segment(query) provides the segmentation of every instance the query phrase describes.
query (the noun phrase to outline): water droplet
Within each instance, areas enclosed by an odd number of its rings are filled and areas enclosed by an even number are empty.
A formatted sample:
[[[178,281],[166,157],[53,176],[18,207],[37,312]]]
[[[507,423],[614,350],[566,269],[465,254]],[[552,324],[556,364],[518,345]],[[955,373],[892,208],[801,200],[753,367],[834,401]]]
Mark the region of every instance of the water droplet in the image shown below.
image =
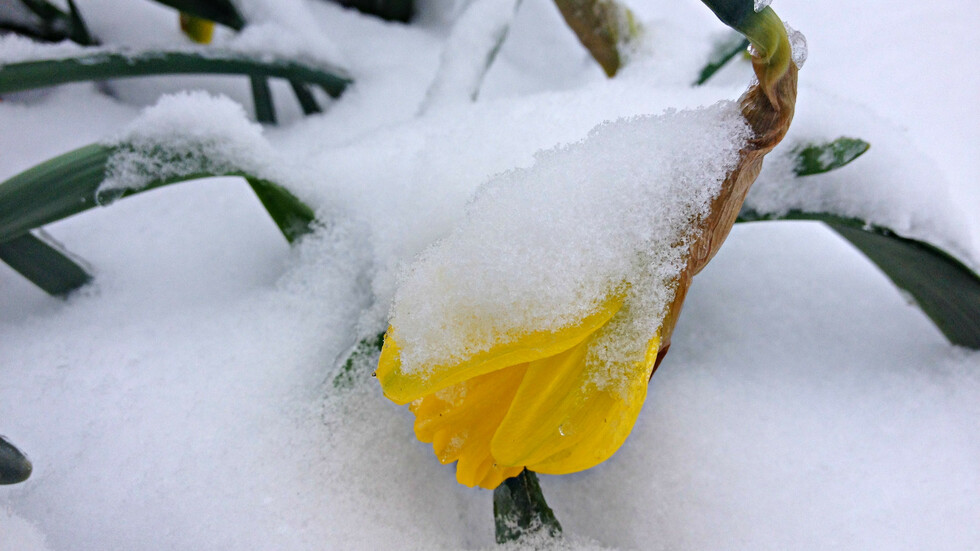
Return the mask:
[[[566,431],[565,433],[565,428],[564,424],[563,424],[559,426],[558,431],[561,436],[567,436]]]

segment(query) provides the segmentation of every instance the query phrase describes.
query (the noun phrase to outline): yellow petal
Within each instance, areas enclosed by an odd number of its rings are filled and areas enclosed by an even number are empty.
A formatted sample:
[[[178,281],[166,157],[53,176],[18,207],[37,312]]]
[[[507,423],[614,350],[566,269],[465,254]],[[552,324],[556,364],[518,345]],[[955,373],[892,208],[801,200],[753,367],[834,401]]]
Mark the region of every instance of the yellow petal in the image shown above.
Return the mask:
[[[563,474],[585,470],[607,459],[621,446],[632,429],[646,396],[649,376],[655,363],[660,342],[659,331],[648,344],[644,360],[631,366],[622,385],[599,389],[590,380],[593,372],[586,363],[588,351],[596,336],[559,355],[530,363],[525,376],[509,410],[492,440],[490,451],[500,465],[525,466],[531,470],[548,474]]]
[[[200,18],[181,12],[179,16],[179,20],[181,29],[187,36],[195,42],[202,44],[209,44],[212,39],[214,31],[214,23],[209,20]]]
[[[376,373],[385,395],[395,403],[404,404],[460,382],[507,367],[556,355],[579,344],[610,320],[622,307],[624,297],[622,293],[615,293],[594,312],[575,324],[556,331],[530,331],[514,338],[502,338],[498,344],[485,351],[474,354],[464,361],[434,366],[416,373],[403,372],[394,326],[389,327]]]
[[[462,382],[414,401],[409,408],[416,416],[415,429],[417,438],[423,442],[432,442],[434,452],[441,463],[446,464],[457,460],[457,479],[460,483],[471,487],[477,485],[490,489],[494,488],[505,479],[519,474],[523,467],[506,467],[498,465],[490,453],[490,442],[494,432],[505,415],[527,369],[525,363]]]

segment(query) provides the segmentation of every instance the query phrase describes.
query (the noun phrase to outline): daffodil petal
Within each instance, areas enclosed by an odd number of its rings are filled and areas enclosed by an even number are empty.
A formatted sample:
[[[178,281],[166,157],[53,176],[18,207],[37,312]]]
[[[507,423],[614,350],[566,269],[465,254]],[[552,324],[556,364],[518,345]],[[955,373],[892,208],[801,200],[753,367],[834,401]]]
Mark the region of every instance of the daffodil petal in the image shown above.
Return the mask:
[[[553,356],[576,346],[608,322],[623,306],[623,294],[612,294],[602,306],[576,324],[554,331],[533,331],[513,339],[502,339],[501,343],[458,363],[435,366],[418,372],[407,372],[402,369],[399,346],[396,341],[394,328],[389,326],[376,373],[385,395],[397,404],[404,404],[460,382],[511,366]]]
[[[609,458],[623,443],[632,429],[646,396],[649,375],[656,360],[660,342],[659,333],[649,342],[644,360],[631,366],[623,385],[609,388],[597,388],[590,380],[591,373],[586,360],[592,338],[561,354],[531,363],[509,410],[492,440],[491,452],[500,465],[524,465],[531,470],[548,474],[563,474],[585,470]]]
[[[506,413],[526,372],[527,364],[522,364],[459,383],[414,401],[409,408],[416,415],[415,430],[417,438],[423,442],[432,442],[434,452],[443,465],[457,460],[457,479],[461,484],[492,489],[505,479],[518,474],[523,467],[507,467],[497,464],[490,452],[490,442],[495,430]]]

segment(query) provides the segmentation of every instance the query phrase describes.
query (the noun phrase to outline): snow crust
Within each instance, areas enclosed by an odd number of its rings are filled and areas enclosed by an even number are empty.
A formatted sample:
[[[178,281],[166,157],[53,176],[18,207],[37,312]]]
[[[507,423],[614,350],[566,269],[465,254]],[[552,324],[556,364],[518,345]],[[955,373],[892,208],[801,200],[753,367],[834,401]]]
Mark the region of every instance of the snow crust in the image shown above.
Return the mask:
[[[533,167],[506,173],[483,185],[467,208],[467,218],[445,239],[425,252],[400,283],[391,318],[405,371],[424,373],[428,368],[460,360],[533,330],[555,331],[580,321],[615,293],[628,289],[633,323],[606,342],[605,359],[634,362],[656,330],[671,295],[668,286],[682,270],[693,221],[703,218],[751,133],[735,102],[724,102],[710,108],[623,120],[598,126],[584,141],[537,154]]]
[[[113,190],[140,189],[155,179],[166,179],[184,175],[237,172],[272,179],[278,163],[276,154],[263,136],[261,125],[250,121],[241,105],[227,98],[198,91],[165,96],[156,105],[145,110],[119,134],[104,144],[118,150],[111,158],[107,170],[107,178],[100,188],[100,194]]]
[[[442,51],[439,68],[420,109],[420,114],[441,104],[473,101],[477,98],[482,82],[506,36],[515,13],[520,4],[520,0],[475,0],[469,4],[456,21]]]
[[[34,525],[20,517],[12,514],[0,506],[0,551],[48,551],[44,536],[37,529]]]

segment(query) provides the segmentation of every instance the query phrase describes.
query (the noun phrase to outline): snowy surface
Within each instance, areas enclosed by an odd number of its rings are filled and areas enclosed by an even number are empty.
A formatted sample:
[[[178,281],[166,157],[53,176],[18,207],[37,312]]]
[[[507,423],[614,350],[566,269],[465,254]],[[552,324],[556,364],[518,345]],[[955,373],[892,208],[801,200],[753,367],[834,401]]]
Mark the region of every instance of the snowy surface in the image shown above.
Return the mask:
[[[322,115],[302,119],[286,85],[273,83],[283,125],[258,132],[223,94],[251,109],[245,79],[200,77],[139,79],[109,83],[112,98],[90,84],[6,96],[0,107],[0,179],[75,147],[117,138],[151,120],[161,95],[203,87],[213,96],[171,96],[156,113],[180,111],[180,103],[218,107],[184,122],[216,137],[227,131],[262,154],[236,153],[268,168],[321,213],[325,227],[290,250],[243,180],[228,177],[154,190],[52,225],[47,231],[95,266],[95,282],[65,302],[48,297],[5,266],[0,268],[0,432],[31,456],[35,472],[25,484],[0,488],[0,549],[493,549],[491,494],[463,487],[411,433],[411,414],[385,400],[365,369],[349,389],[333,385],[339,362],[358,339],[385,327],[399,274],[425,249],[451,232],[481,200],[475,191],[501,173],[529,174],[537,152],[580,141],[602,121],[709,105],[737,98],[752,76],[748,64],[736,59],[703,88],[689,89],[721,26],[700,2],[629,1],[645,29],[645,42],[616,79],[607,81],[547,0],[524,0],[475,104],[449,104],[417,117],[462,3],[425,1],[420,25],[390,25],[321,1],[248,0],[242,10],[258,23],[290,27],[300,37],[320,35],[325,42],[311,46],[347,68],[356,83]],[[816,223],[762,223],[737,226],[722,251],[694,282],[672,342],[631,438],[612,459],[582,474],[541,478],[544,491],[575,549],[976,549],[980,540],[980,354],[953,346],[859,254]],[[832,207],[941,244],[975,267],[979,264],[980,74],[965,69],[978,61],[980,8],[964,0],[902,4],[873,0],[848,5],[782,0],[773,8],[807,35],[810,54],[802,75],[797,120],[751,194],[757,208]],[[173,12],[146,1],[77,0],[94,33],[105,42],[135,48],[185,44]],[[871,151],[840,171],[786,183],[786,151],[796,145],[845,135],[871,141]]]
[[[709,206],[751,135],[736,102],[724,101],[707,108],[620,120],[598,126],[581,142],[538,153],[531,168],[511,171],[494,178],[478,189],[461,224],[446,238],[425,251],[400,282],[390,317],[403,369],[409,373],[423,373],[432,366],[460,362],[531,329],[553,332],[578,323],[614,295],[626,291],[625,307],[630,311],[629,322],[599,343],[606,355],[628,364],[641,362],[649,339],[655,334],[673,296],[671,284],[685,266],[694,223],[708,215]]]

